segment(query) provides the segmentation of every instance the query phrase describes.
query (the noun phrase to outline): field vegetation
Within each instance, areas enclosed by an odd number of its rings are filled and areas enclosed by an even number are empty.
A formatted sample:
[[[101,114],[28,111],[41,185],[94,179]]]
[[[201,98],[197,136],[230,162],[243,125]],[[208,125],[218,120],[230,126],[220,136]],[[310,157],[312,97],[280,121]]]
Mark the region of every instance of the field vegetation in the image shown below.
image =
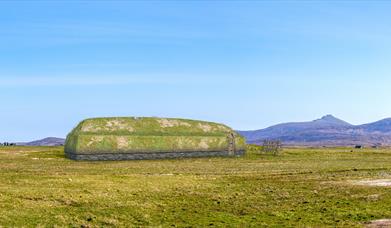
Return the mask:
[[[77,227],[126,226],[223,226],[227,227],[248,226],[339,226],[360,227],[373,220],[391,218],[391,192],[389,187],[354,184],[360,181],[391,179],[391,149],[369,149],[353,150],[349,148],[323,148],[319,149],[301,148],[285,148],[281,154],[277,156],[262,153],[260,149],[251,145],[248,154],[239,158],[206,158],[171,160],[98,162],[74,161],[64,158],[63,147],[0,147],[0,227],[25,226],[73,226]]]

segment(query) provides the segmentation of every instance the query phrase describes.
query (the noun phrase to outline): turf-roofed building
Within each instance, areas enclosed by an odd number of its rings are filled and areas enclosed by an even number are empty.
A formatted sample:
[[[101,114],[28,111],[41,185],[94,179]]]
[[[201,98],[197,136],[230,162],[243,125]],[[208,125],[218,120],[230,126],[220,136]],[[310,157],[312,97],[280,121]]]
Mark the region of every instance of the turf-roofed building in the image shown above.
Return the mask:
[[[67,137],[65,145],[65,153],[68,158],[76,160],[121,160],[144,159],[157,159],[170,158],[193,157],[226,156],[234,156],[243,155],[245,151],[245,139],[230,128],[224,125],[210,122],[182,119],[144,117],[140,118],[132,117],[115,117],[113,118],[95,118],[82,121]]]

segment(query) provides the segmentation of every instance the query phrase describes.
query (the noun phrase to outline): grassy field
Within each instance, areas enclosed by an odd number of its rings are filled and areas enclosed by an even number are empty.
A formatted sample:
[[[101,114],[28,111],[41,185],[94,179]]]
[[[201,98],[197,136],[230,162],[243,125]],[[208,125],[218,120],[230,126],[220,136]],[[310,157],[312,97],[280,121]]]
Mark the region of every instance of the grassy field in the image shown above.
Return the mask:
[[[373,149],[353,150],[344,148],[336,149],[303,149],[299,148],[285,149],[281,156],[261,155],[252,150],[243,158],[211,158],[176,160],[103,162],[77,162],[65,159],[62,147],[0,147],[0,227],[18,226],[75,226],[79,227],[114,226],[229,226],[254,226],[361,226],[369,221],[384,218],[391,218],[391,188],[355,185],[353,181],[391,178],[391,150],[383,149]]]

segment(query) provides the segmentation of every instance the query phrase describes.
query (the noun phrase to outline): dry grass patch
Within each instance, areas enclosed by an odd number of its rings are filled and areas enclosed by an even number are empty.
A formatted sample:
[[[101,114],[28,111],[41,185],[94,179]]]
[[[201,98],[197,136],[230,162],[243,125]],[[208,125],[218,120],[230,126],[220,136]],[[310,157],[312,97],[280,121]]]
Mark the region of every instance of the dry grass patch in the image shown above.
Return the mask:
[[[365,225],[365,227],[370,228],[390,228],[391,226],[391,219],[379,219],[381,220],[376,220],[372,221],[369,223]]]
[[[362,180],[350,181],[351,184],[356,185],[366,186],[383,187],[387,187],[391,186],[391,179],[377,179],[373,180]]]

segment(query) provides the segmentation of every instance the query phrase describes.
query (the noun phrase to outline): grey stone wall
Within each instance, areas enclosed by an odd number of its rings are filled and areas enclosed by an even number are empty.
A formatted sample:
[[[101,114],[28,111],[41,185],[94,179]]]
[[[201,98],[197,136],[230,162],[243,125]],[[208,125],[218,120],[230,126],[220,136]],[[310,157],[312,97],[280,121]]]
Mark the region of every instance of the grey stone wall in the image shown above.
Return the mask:
[[[241,151],[236,151],[233,155],[226,151],[219,151],[197,152],[171,152],[149,153],[128,153],[116,154],[112,153],[94,154],[79,154],[65,153],[66,157],[73,160],[87,160],[91,161],[108,160],[113,160],[111,161],[120,160],[143,160],[166,159],[188,158],[205,157],[226,157],[241,156],[245,154],[245,150]]]

